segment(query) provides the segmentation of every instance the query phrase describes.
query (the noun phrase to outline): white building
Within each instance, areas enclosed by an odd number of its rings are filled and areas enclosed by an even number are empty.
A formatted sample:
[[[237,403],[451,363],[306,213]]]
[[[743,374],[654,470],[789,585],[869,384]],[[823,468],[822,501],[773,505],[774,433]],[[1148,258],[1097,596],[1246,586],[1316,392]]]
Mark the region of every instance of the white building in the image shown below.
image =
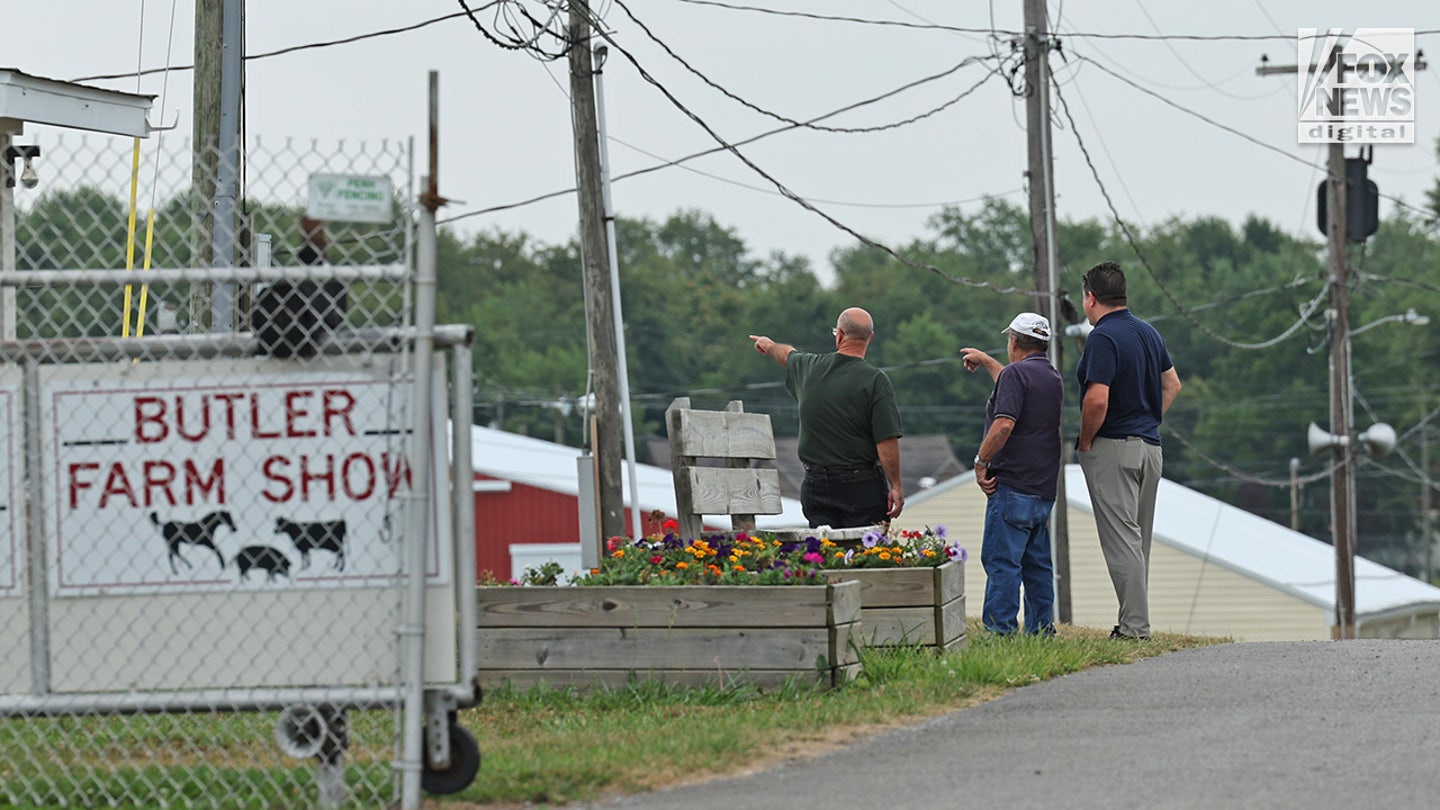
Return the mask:
[[[1329,639],[1334,618],[1335,562],[1332,546],[1165,479],[1159,489],[1150,578],[1151,630],[1228,637],[1244,641]],[[1355,560],[1357,633],[1364,637],[1440,638],[1440,588],[1359,557]],[[1116,623],[1117,603],[1099,546],[1089,496],[1078,464],[1066,465],[1072,613],[1074,624],[1107,629]],[[909,498],[899,522],[905,529],[945,524],[951,537],[968,548],[972,560],[966,567],[967,612],[979,616],[986,578],[979,562],[985,500],[971,471]]]

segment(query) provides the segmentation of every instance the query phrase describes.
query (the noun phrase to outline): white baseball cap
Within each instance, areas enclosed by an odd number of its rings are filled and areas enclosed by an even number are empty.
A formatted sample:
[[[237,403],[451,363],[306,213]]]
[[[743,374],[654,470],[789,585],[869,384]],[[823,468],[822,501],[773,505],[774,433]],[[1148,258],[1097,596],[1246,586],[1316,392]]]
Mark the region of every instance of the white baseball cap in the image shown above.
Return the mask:
[[[1022,312],[1015,317],[1006,329],[1002,330],[1002,334],[1010,333],[1024,335],[1047,342],[1051,339],[1051,328],[1048,319],[1036,313],[1030,312]]]

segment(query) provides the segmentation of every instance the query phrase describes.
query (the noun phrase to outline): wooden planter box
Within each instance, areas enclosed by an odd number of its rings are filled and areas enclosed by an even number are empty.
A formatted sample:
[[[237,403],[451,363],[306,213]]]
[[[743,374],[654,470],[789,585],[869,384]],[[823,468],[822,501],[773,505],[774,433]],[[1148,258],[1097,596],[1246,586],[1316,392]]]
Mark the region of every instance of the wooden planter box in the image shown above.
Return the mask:
[[[966,641],[964,583],[964,563],[953,560],[937,567],[837,570],[823,572],[832,582],[855,581],[861,586],[863,641],[868,646],[928,646],[942,651],[962,648]]]
[[[861,583],[844,582],[813,586],[589,586],[529,587],[486,586],[478,588],[478,680],[483,688],[507,682],[522,688],[542,681],[556,686],[622,686],[631,675],[683,685],[723,685],[739,679],[765,689],[797,677],[829,688],[854,678],[860,670],[857,648],[861,640]]]

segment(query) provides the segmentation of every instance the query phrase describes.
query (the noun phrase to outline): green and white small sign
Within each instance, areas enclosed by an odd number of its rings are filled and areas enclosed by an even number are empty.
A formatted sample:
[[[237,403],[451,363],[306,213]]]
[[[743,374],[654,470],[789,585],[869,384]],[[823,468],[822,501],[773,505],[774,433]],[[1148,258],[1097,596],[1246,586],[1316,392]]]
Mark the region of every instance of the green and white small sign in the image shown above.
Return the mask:
[[[316,174],[310,176],[306,212],[311,218],[327,221],[342,221],[376,223],[388,223],[392,221],[392,204],[393,192],[391,180],[386,176],[345,175],[341,174]]]

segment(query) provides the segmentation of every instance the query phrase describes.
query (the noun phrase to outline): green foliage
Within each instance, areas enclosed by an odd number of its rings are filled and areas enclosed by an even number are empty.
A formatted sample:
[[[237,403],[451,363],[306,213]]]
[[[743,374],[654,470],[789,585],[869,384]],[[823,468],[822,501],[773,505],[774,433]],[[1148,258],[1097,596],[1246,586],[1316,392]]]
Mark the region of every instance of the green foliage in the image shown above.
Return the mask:
[[[862,304],[876,319],[876,338],[867,357],[892,376],[907,435],[942,433],[964,459],[980,442],[989,379],[962,371],[956,355],[962,346],[1003,353],[1000,330],[1017,310],[1035,309],[1028,214],[1010,201],[990,200],[972,210],[944,209],[930,220],[927,233],[895,249],[909,259],[974,283],[958,284],[866,245],[843,246],[831,255],[835,283],[827,288],[803,257],[752,254],[740,234],[698,210],[681,210],[662,221],[619,219],[617,229],[626,344],[637,434],[663,435],[663,411],[675,396],[690,396],[696,408],[722,408],[731,398],[770,416],[777,437],[798,432],[798,409],[783,388],[783,371],[753,352],[747,334],[765,334],[808,351],[831,350],[830,328],[843,307]],[[1319,473],[1325,461],[1309,459],[1304,437],[1307,422],[1328,425],[1328,334],[1325,316],[1326,249],[1316,237],[1291,235],[1257,216],[1235,224],[1203,217],[1166,220],[1134,232],[1144,264],[1115,226],[1096,220],[1058,223],[1061,289],[1078,308],[1080,274],[1097,260],[1116,259],[1128,270],[1131,309],[1161,328],[1186,388],[1166,419],[1166,476],[1278,521],[1289,522],[1288,460],[1301,458],[1301,476]],[[440,232],[438,320],[475,325],[475,421],[579,445],[585,428],[581,398],[589,387],[585,293],[577,244],[540,245],[525,234],[484,231],[464,237]],[[1357,429],[1382,420],[1396,427],[1403,439],[1396,459],[1358,467],[1359,553],[1413,572],[1422,563],[1416,460],[1429,434],[1427,416],[1440,402],[1440,328],[1396,324],[1365,330],[1351,342]],[[1440,319],[1440,243],[1432,219],[1400,209],[1389,214],[1376,235],[1352,249],[1349,322],[1352,329],[1408,311]],[[20,269],[124,267],[128,205],[94,188],[48,191],[17,216],[17,265]],[[123,290],[20,288],[18,306],[48,317],[21,320],[20,339],[119,335],[125,301]],[[191,265],[192,201],[183,193],[157,206],[152,264]],[[391,261],[398,241],[380,225],[335,226],[330,259],[338,263]],[[405,310],[395,285],[356,285],[350,289],[350,318],[376,324]],[[250,204],[257,230],[274,234],[278,262],[299,242],[298,208]],[[1317,538],[1328,534],[1328,489],[1322,482],[1299,491],[1299,527]],[[1066,433],[1073,436],[1079,425],[1073,374],[1080,347],[1064,339],[1061,365],[1067,384]],[[154,333],[160,302],[184,304],[189,285],[150,287],[147,331]],[[1440,181],[1429,201],[1440,215]],[[133,257],[143,264],[143,242]]]

